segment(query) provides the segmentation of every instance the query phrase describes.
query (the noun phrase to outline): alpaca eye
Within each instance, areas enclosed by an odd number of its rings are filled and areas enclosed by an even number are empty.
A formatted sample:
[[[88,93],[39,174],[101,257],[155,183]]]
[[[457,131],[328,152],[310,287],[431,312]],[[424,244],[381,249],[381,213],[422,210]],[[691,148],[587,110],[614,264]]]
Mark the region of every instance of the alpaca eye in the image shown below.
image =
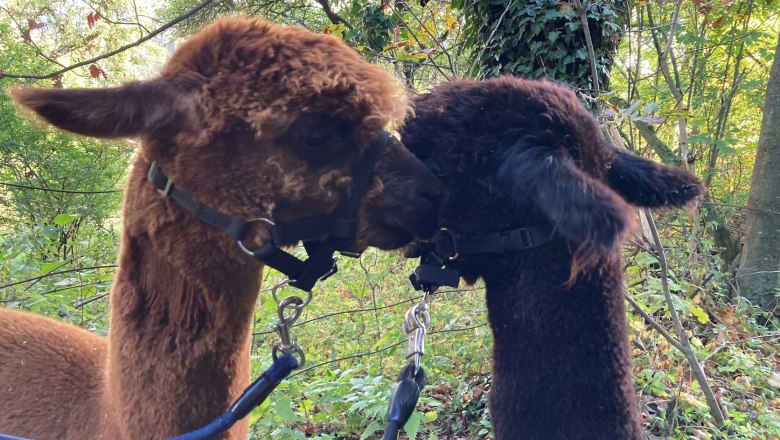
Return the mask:
[[[301,134],[300,140],[303,145],[309,148],[321,148],[333,138],[333,130],[327,127],[319,127],[306,131]]]

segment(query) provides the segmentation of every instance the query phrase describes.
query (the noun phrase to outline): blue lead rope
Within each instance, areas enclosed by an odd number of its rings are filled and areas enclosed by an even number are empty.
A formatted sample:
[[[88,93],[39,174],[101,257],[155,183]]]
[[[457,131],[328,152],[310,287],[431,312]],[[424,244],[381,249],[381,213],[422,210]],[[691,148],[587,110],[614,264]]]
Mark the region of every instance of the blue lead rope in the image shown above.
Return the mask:
[[[273,363],[260,377],[247,387],[240,397],[234,402],[228,411],[207,425],[194,431],[171,438],[168,440],[204,440],[212,438],[224,433],[233,426],[236,422],[244,417],[253,409],[262,403],[279,384],[283,380],[295,369],[300,365],[293,354],[281,354]],[[0,440],[31,440],[31,439],[0,434]]]
[[[300,364],[292,354],[283,354],[274,360],[273,364],[260,377],[247,387],[240,397],[236,400],[227,412],[209,424],[194,431],[171,438],[168,440],[203,440],[212,438],[225,432],[239,420],[246,416],[251,410],[262,403],[279,384],[286,377]]]
[[[30,439],[19,437],[12,436],[3,434],[0,433],[0,440],[30,440]]]

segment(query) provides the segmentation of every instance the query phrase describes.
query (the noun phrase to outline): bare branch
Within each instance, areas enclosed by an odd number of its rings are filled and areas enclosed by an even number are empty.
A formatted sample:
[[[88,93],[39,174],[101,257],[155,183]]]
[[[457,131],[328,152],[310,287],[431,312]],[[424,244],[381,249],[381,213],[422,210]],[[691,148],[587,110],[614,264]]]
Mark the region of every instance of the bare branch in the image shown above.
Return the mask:
[[[685,111],[683,103],[683,96],[670,71],[668,59],[671,54],[671,49],[674,40],[679,12],[682,0],[678,0],[675,5],[669,32],[666,42],[666,47],[662,50],[655,31],[652,31],[653,41],[657,52],[659,56],[658,60],[661,71],[669,89],[676,101],[676,108],[681,112]],[[678,118],[679,143],[680,155],[687,170],[694,173],[693,164],[689,159],[690,155],[688,143],[687,126],[687,118],[683,116]],[[654,26],[650,3],[646,6],[649,23]],[[676,78],[678,74],[676,68],[674,72]]]
[[[623,293],[625,298],[644,319],[644,320],[664,337],[669,343],[682,352],[685,352],[685,349],[681,343],[665,330],[667,329],[662,326],[650,315],[630,296],[628,292],[624,288]]]
[[[725,419],[720,406],[710,386],[705,373],[702,368],[691,345],[685,330],[675,309],[669,288],[668,275],[668,268],[662,244],[654,221],[652,215],[648,209],[643,210],[650,228],[661,271],[661,279],[664,297],[668,307],[671,319],[674,325],[683,353],[686,357],[693,373],[703,392],[711,413],[718,425],[722,425]]]
[[[111,268],[115,268],[119,265],[99,265],[97,266],[86,267],[53,272],[49,272],[43,275],[38,276],[23,280],[6,284],[4,285],[0,285],[0,289],[2,289],[29,282],[36,282],[41,279],[49,277],[66,273],[78,272],[90,270],[94,269]]]
[[[328,18],[333,24],[337,24],[342,23],[351,30],[353,27],[351,24],[338,14],[333,11],[329,4],[327,0],[315,0],[322,8]]]
[[[194,8],[160,27],[154,31],[139,39],[134,42],[121,47],[105,54],[68,66],[56,71],[43,75],[20,74],[6,73],[0,74],[0,78],[40,79],[48,79],[79,67],[91,64],[103,59],[109,58],[126,50],[140,45],[165,31],[179,23],[191,17],[213,2],[215,0],[205,0]]]
[[[595,58],[595,52],[593,46],[591,35],[587,18],[587,11],[583,6],[580,0],[574,0],[574,4],[582,23],[591,71],[593,92],[594,92],[594,97],[598,97],[600,93],[600,88]]]
[[[14,188],[36,190],[48,192],[62,193],[73,194],[99,194],[120,193],[124,191],[118,190],[98,190],[94,191],[72,190],[65,190],[53,189],[41,187],[37,187],[25,185],[16,184],[5,182],[0,182],[0,185]]]

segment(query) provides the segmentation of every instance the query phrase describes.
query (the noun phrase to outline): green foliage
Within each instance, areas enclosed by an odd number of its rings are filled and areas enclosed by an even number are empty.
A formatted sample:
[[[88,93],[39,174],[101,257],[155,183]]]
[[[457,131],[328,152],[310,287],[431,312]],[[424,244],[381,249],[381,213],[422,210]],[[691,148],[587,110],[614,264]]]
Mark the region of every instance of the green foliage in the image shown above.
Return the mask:
[[[356,10],[356,15],[359,20],[360,26],[354,33],[349,34],[349,40],[359,45],[362,44],[368,49],[376,53],[380,53],[388,46],[392,43],[394,23],[390,16],[386,15],[380,6],[362,8],[359,2],[355,2]]]
[[[683,2],[674,43],[675,80],[687,98],[680,111],[659,70],[654,38],[664,46],[675,2],[634,2],[628,15],[613,3],[584,1],[594,42],[605,110],[600,116],[620,131],[634,152],[648,157],[658,153],[636,128],[641,122],[650,126],[670,157],[677,159],[678,121],[685,116],[698,173],[706,176],[710,152],[718,151],[706,209],[717,209],[727,220],[724,225],[702,220],[699,229],[692,229],[688,218],[669,213],[659,221],[667,250],[674,303],[709,378],[730,418],[725,427],[716,427],[684,357],[633,310],[627,310],[636,382],[648,433],[673,439],[708,438],[770,438],[780,436],[780,394],[778,322],[730,296],[730,261],[722,261],[713,231],[725,227],[741,231],[758,132],[768,69],[774,55],[777,21],[776,7],[760,2]],[[33,83],[39,86],[95,86],[151,76],[165,56],[164,45],[224,13],[260,14],[276,22],[299,25],[339,36],[374,62],[383,64],[409,86],[422,90],[473,69],[484,77],[506,73],[565,82],[585,90],[591,89],[582,25],[571,3],[548,0],[453,2],[391,2],[383,5],[359,0],[329,3],[348,24],[330,22],[317,3],[298,0],[267,2],[217,2],[153,40],[95,64],[107,75],[94,78],[87,65],[53,78]],[[412,264],[391,254],[369,251],[359,260],[341,259],[339,274],[317,287],[315,298],[293,333],[307,352],[307,369],[284,382],[267,402],[251,414],[253,438],[377,439],[397,373],[406,362],[402,314],[417,300],[406,279]],[[0,185],[0,305],[62,318],[99,333],[105,333],[107,302],[120,229],[119,193],[79,194],[55,193]],[[486,324],[483,289],[467,287],[438,294],[432,302],[432,325],[424,361],[429,380],[418,407],[403,436],[420,439],[491,438],[487,400],[490,383],[491,334]],[[0,20],[0,68],[6,73],[45,74],[126,44],[195,6],[192,2],[168,0],[135,14],[132,3],[118,0],[97,2],[13,2]],[[121,190],[125,167],[133,152],[125,146],[66,136],[53,130],[36,128],[19,115],[6,95],[0,95],[0,182],[62,190]],[[627,248],[626,283],[633,298],[665,328],[672,329],[655,256],[645,248]],[[252,360],[256,374],[269,366],[276,306],[268,291],[281,277],[267,270],[257,310]],[[0,76],[0,88],[34,82]],[[45,26],[24,37],[29,18]],[[89,23],[88,16],[96,10],[110,19]],[[728,117],[721,116],[729,95]]]
[[[2,75],[46,75],[76,60],[88,59],[127,39],[137,37],[137,31],[106,23],[134,8],[123,2],[102,2],[101,18],[95,18],[95,10],[81,2],[63,2],[53,5],[47,2],[10,2],[0,22],[0,67],[0,170],[0,246],[3,250],[0,260],[0,277],[3,281],[42,277],[29,283],[22,283],[0,289],[0,304],[6,307],[21,308],[59,317],[102,332],[105,327],[107,304],[102,300],[108,293],[112,273],[103,269],[87,269],[93,266],[113,266],[118,246],[118,214],[125,171],[132,151],[126,144],[74,137],[53,129],[37,126],[25,118],[12,103],[5,89],[21,84],[30,85],[31,79],[13,79]],[[123,78],[147,74],[163,52],[153,43],[142,49],[130,49],[116,56],[34,83],[40,87],[64,87],[109,85]]]
[[[473,50],[473,75],[481,77],[489,77],[506,74],[535,79],[547,79],[568,84],[578,89],[595,90],[590,78],[590,68],[582,22],[572,2],[553,0],[514,1],[509,0],[478,0],[463,8],[468,20],[467,41]],[[610,71],[625,22],[624,2],[606,1],[594,2],[584,1],[593,43],[600,86],[604,89],[608,87]]]
[[[293,333],[306,351],[308,368],[275,392],[275,396],[284,396],[283,411],[278,412],[275,404],[265,405],[254,412],[253,438],[279,437],[283,439],[304,438],[376,438],[383,427],[386,409],[398,372],[406,363],[405,354],[407,337],[403,331],[404,312],[419,299],[419,293],[412,290],[407,278],[414,265],[391,254],[369,251],[359,260],[341,259],[339,274],[318,286],[313,301],[301,319],[302,325],[293,329]],[[489,331],[485,325],[483,289],[467,287],[459,290],[444,290],[435,296],[431,304],[433,320],[426,341],[425,367],[429,378],[414,416],[404,429],[408,436],[419,438],[451,438],[455,434],[472,438],[487,438],[489,421],[485,412],[487,399],[485,394],[491,344]],[[270,364],[268,346],[277,336],[270,333],[255,335],[255,369],[260,372]],[[261,295],[257,327],[258,331],[268,331],[275,320],[275,302],[267,294]],[[264,281],[267,287],[278,282],[278,274],[273,274]],[[322,316],[326,318],[307,321]]]
[[[688,240],[690,231],[684,231],[685,217],[669,213],[659,223],[665,225],[664,242],[669,269],[669,284],[675,308],[680,316],[698,358],[703,364],[711,386],[715,389],[731,419],[724,427],[716,427],[697,383],[693,378],[684,355],[675,349],[638,315],[629,310],[630,339],[634,349],[635,376],[643,408],[649,417],[649,430],[653,435],[671,439],[706,438],[769,438],[780,435],[780,391],[776,366],[780,360],[778,341],[778,322],[759,324],[756,319],[756,311],[748,309],[743,302],[729,302],[729,274],[719,270],[722,264],[716,253],[705,253],[692,257]],[[644,248],[634,248],[627,261],[626,280],[630,296],[671,333],[675,334],[663,296],[657,258]],[[697,246],[702,249],[712,249],[711,240],[697,237]]]

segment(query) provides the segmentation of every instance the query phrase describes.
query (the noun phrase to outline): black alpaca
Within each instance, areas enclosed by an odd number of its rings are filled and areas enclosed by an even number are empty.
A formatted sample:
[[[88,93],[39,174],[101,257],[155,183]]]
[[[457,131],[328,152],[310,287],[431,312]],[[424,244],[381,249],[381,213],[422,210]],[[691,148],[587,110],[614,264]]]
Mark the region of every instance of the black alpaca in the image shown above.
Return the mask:
[[[444,181],[448,197],[440,215],[440,226],[447,229],[457,245],[480,235],[475,247],[495,241],[494,249],[472,251],[463,252],[451,263],[469,283],[481,277],[485,280],[490,324],[494,335],[494,361],[490,405],[495,437],[500,440],[613,439],[645,439],[638,416],[622,293],[620,249],[634,222],[629,204],[645,207],[681,207],[695,202],[704,190],[692,174],[615,151],[602,138],[597,122],[569,89],[549,83],[504,77],[483,81],[454,81],[414,99],[415,117],[407,121],[402,133],[404,143]],[[531,240],[526,249],[501,249],[501,234],[525,228]]]

